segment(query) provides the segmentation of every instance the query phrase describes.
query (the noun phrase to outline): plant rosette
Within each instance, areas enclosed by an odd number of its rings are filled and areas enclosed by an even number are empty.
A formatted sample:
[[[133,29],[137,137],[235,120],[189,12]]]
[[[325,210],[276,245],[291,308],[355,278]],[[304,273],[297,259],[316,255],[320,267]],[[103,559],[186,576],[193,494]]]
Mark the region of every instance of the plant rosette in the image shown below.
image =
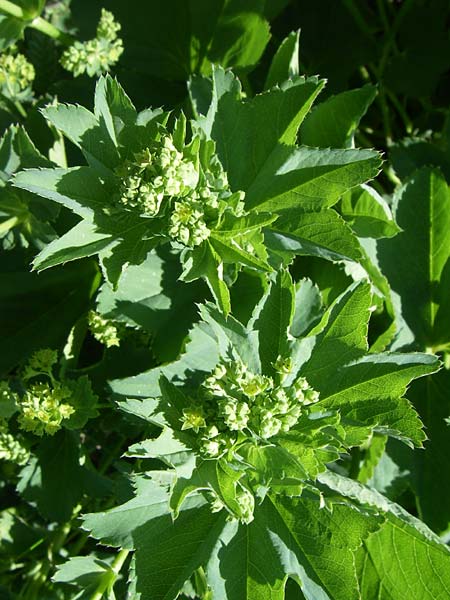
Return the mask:
[[[377,434],[392,436],[419,448],[425,438],[418,414],[403,396],[411,380],[437,371],[440,362],[433,355],[417,353],[368,353],[367,330],[373,295],[369,283],[354,284],[324,312],[321,322],[304,337],[295,338],[290,331],[295,311],[295,289],[288,271],[282,270],[271,278],[270,286],[246,325],[220,313],[212,303],[200,307],[202,322],[196,326],[209,334],[211,364],[199,372],[185,369],[190,350],[178,362],[143,375],[159,375],[159,392],[152,398],[129,399],[119,404],[122,409],[162,428],[161,436],[134,444],[127,452],[128,457],[159,459],[169,468],[135,474],[136,497],[125,504],[103,513],[85,515],[84,527],[104,543],[136,550],[133,566],[141,598],[174,598],[197,567],[205,568],[208,584],[219,598],[233,584],[224,577],[233,564],[233,580],[239,581],[235,598],[257,598],[262,585],[282,599],[287,575],[303,582],[305,572],[314,564],[314,578],[327,579],[339,573],[342,585],[357,589],[353,554],[368,534],[380,526],[384,512],[369,506],[362,494],[360,502],[335,491],[326,483],[334,474],[334,464],[353,447],[361,446]],[[314,555],[314,544],[321,544],[338,522],[350,535],[339,569],[336,562],[326,566]],[[133,378],[120,382],[121,394],[133,393]],[[334,533],[329,553],[343,551]],[[251,555],[251,559],[238,565],[234,553]],[[307,549],[303,536],[316,536]],[[186,549],[179,537],[186,537]],[[267,553],[272,557],[268,568]]]
[[[71,260],[98,254],[106,278],[115,287],[126,266],[142,263],[150,251],[160,244],[169,243],[180,252],[183,269],[181,279],[188,282],[202,277],[206,280],[217,304],[224,314],[230,313],[229,285],[242,267],[270,272],[275,264],[297,253],[320,254],[331,260],[360,259],[359,242],[340,216],[330,208],[344,192],[369,180],[378,173],[380,154],[370,150],[325,150],[295,146],[298,128],[323,84],[319,79],[297,77],[282,88],[277,87],[248,101],[244,101],[237,79],[219,69],[211,82],[213,97],[207,115],[199,114],[189,123],[183,115],[176,119],[160,109],[148,109],[138,113],[120,85],[109,76],[100,78],[96,89],[94,114],[80,106],[58,104],[42,110],[48,122],[80,148],[89,165],[68,168],[28,169],[14,176],[14,185],[63,205],[81,218],[78,224],[49,245],[34,259],[34,268],[40,270]],[[312,219],[329,235],[330,227],[343,237],[343,248],[337,248],[334,233],[332,247],[325,251],[321,231],[314,231],[311,241],[304,240],[306,226]],[[242,124],[238,139],[229,139],[228,124],[221,136],[217,124],[235,113]],[[267,127],[265,115],[274,106],[283,113],[274,129]],[[254,139],[254,150],[241,146],[239,139]],[[222,76],[228,87],[221,91],[224,104],[217,99]],[[325,177],[327,172],[333,172],[333,179]]]

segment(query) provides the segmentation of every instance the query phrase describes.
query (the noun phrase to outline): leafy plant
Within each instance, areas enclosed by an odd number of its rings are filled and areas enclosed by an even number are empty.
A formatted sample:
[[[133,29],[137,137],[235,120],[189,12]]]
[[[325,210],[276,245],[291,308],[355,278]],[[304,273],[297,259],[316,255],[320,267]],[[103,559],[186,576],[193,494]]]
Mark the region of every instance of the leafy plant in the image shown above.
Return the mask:
[[[448,450],[450,338],[448,312],[450,248],[449,133],[448,103],[439,76],[449,77],[442,24],[449,12],[441,1],[431,10],[426,2],[318,2],[208,0],[155,2],[0,0],[0,272],[0,377],[0,596],[14,600],[176,600],[404,600],[432,600],[450,595]],[[433,32],[428,49],[436,61],[418,59],[415,18],[425,19]],[[404,61],[415,56],[424,86],[421,91]]]

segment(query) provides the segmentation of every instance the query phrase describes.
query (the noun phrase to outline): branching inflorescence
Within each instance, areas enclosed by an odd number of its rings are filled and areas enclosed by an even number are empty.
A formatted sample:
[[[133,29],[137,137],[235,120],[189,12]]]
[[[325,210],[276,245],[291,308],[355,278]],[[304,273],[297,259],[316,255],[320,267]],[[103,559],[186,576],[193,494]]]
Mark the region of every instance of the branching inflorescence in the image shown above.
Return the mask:
[[[271,377],[254,373],[239,361],[227,361],[218,365],[210,376],[206,378],[201,386],[197,400],[190,406],[183,410],[183,422],[182,429],[192,429],[200,434],[199,451],[206,457],[218,457],[248,438],[262,443],[281,432],[287,432],[296,424],[304,406],[316,403],[319,399],[319,393],[310,387],[306,379],[300,376],[289,386],[283,387],[281,380],[284,372],[278,373],[278,383]],[[281,360],[276,362],[281,368],[285,368],[286,362]]]

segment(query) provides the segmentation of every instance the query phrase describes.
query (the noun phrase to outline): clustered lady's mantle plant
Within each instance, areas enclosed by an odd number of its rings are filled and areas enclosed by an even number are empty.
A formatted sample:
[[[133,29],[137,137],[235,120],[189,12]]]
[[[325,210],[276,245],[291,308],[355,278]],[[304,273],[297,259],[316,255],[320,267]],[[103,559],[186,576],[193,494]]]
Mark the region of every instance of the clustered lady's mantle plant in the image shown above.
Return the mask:
[[[288,35],[272,59],[263,92],[254,95],[244,70],[238,76],[214,62],[246,68],[260,58],[269,23],[251,7],[234,22],[245,29],[245,41],[230,42],[228,4],[206,44],[201,32],[193,33],[189,52],[193,75],[188,82],[189,101],[169,111],[155,106],[139,111],[116,78],[104,74],[96,82],[93,111],[77,103],[40,102],[39,111],[55,141],[49,151],[38,150],[22,125],[8,127],[0,142],[0,240],[4,252],[33,259],[29,287],[37,299],[44,297],[45,310],[35,326],[41,345],[1,359],[6,374],[0,385],[0,464],[9,481],[0,490],[22,500],[0,511],[0,538],[10,552],[4,572],[0,569],[0,596],[10,583],[14,600],[92,600],[186,600],[404,600],[433,600],[450,594],[449,553],[445,542],[403,508],[413,448],[422,449],[434,424],[423,405],[449,381],[436,353],[448,352],[445,288],[450,254],[450,190],[441,173],[426,167],[409,177],[388,203],[375,179],[384,165],[379,151],[355,148],[355,130],[377,92],[371,85],[316,102],[326,80],[299,75],[297,31]],[[82,42],[36,15],[45,3],[25,0],[19,5],[0,0],[0,34],[17,26],[46,34],[61,43],[57,62],[81,82],[112,69],[126,55],[128,32],[105,7]],[[33,81],[40,73],[12,44],[0,59],[0,99],[26,117],[24,106],[34,102]],[[415,259],[418,239],[428,239],[429,256],[416,255],[426,282],[399,281],[395,266]],[[47,338],[45,313],[57,289],[55,302],[68,336]],[[216,61],[215,40],[223,27],[227,43],[223,61]],[[413,474],[413,491],[421,498],[423,484],[419,470]],[[5,282],[27,296],[11,272],[5,273]],[[418,513],[430,523],[431,508],[424,502]],[[34,331],[26,324],[15,336],[18,342]],[[417,290],[417,307],[411,309],[405,297]],[[424,217],[414,226],[412,212]]]
[[[54,201],[72,210],[81,220],[64,235],[47,244],[33,262],[37,270],[97,254],[105,277],[116,288],[131,266],[138,267],[161,246],[169,244],[181,263],[183,282],[205,278],[217,303],[200,306],[201,321],[193,331],[203,332],[202,362],[185,369],[190,350],[169,368],[154,371],[155,388],[129,389],[124,381],[118,392],[145,398],[121,401],[120,409],[163,429],[160,435],[131,445],[126,456],[163,461],[134,474],[135,498],[108,511],[84,516],[84,528],[103,543],[121,548],[120,563],[131,549],[135,551],[131,565],[131,598],[176,598],[194,573],[201,573],[212,598],[283,598],[287,577],[296,581],[307,598],[316,598],[316,592],[332,598],[360,598],[356,561],[366,537],[381,527],[411,527],[410,517],[391,509],[377,496],[345,478],[335,463],[352,449],[370,443],[374,436],[390,436],[419,447],[425,438],[419,418],[403,395],[411,379],[435,372],[440,365],[434,356],[420,353],[368,353],[367,327],[374,304],[374,289],[369,282],[357,282],[334,301],[315,323],[306,306],[296,305],[296,289],[286,267],[296,253],[353,261],[364,255],[357,238],[333,207],[342,195],[376,175],[381,160],[374,151],[351,149],[334,150],[296,146],[297,131],[324,82],[297,77],[250,100],[243,99],[238,81],[232,74],[216,68],[210,81],[210,106],[191,121],[152,108],[138,113],[118,83],[108,76],[97,84],[94,114],[82,107],[56,104],[42,110],[49,122],[80,148],[88,164],[69,168],[44,167],[19,171],[11,181],[14,187]],[[265,289],[246,323],[232,317],[229,290],[243,268],[265,272]],[[293,332],[293,319],[300,308],[310,325]],[[191,89],[194,105],[200,102],[195,82]],[[277,120],[262,124],[266,114],[278,114]],[[71,562],[56,577],[63,577]]]

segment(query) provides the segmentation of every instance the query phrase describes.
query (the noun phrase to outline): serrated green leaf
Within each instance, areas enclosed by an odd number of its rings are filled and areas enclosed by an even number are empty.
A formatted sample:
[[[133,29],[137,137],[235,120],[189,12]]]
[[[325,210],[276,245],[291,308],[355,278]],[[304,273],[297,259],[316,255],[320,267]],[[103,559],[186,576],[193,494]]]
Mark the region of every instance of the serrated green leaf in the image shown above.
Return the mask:
[[[285,580],[288,575],[296,579],[308,600],[359,599],[353,562],[353,553],[367,534],[378,526],[377,519],[368,519],[349,507],[336,505],[332,516],[328,511],[319,508],[317,500],[274,498],[264,502],[255,512],[255,521],[248,526],[232,527],[230,523],[224,530],[217,546],[222,551],[213,554],[207,568],[207,577],[213,591],[219,597],[241,600],[282,599]]]
[[[305,146],[295,148],[278,144],[273,150],[253,181],[246,194],[246,205],[250,208],[258,207],[258,210],[278,212],[293,208],[301,208],[305,210],[318,210],[334,205],[345,192],[358,185],[368,181],[377,175],[381,162],[379,154],[373,151],[349,149],[342,150],[310,148]]]
[[[242,102],[237,99],[235,93],[224,93],[218,100],[210,135],[216,142],[218,154],[228,174],[230,183],[233,189],[248,190],[268,161],[273,162],[271,156],[279,144],[293,144],[296,138],[297,130],[315,98],[325,83],[315,78],[306,79],[299,77],[284,83],[281,88],[275,88],[250,100]],[[279,118],[273,118],[274,113]],[[262,122],[265,126],[261,127]]]
[[[367,185],[362,186],[344,195],[340,206],[341,214],[359,237],[374,238],[389,237],[393,237],[401,230],[395,221],[389,206],[385,200],[371,187]]]
[[[189,335],[189,339],[184,352],[176,362],[149,370],[133,377],[121,380],[113,380],[109,385],[115,393],[121,396],[132,396],[141,398],[156,397],[161,395],[159,384],[161,373],[169,379],[174,379],[178,381],[186,381],[193,376],[199,378],[212,371],[219,360],[219,350],[217,342],[211,330],[203,325],[194,325]],[[152,399],[150,412],[153,411],[154,404]]]
[[[440,534],[446,533],[450,526],[450,511],[446,499],[450,491],[450,481],[447,475],[449,467],[449,426],[445,419],[450,415],[450,400],[449,396],[450,372],[446,369],[442,369],[439,373],[422,379],[413,383],[408,395],[413,402],[423,420],[428,439],[425,443],[425,451],[418,453],[410,453],[411,484],[417,499],[418,512],[421,519],[432,529]]]
[[[83,469],[80,465],[79,456],[79,443],[76,435],[72,432],[61,430],[53,436],[43,438],[36,451],[36,456],[21,471],[17,489],[24,499],[37,505],[39,512],[50,521],[66,522],[71,518],[73,510],[84,493],[83,476]]]
[[[268,291],[260,304],[258,317],[255,323],[259,339],[259,353],[263,372],[267,374],[274,372],[273,366],[279,356],[284,358],[287,353],[287,336],[294,312],[294,286],[288,270],[280,270],[272,281]]]
[[[105,129],[101,127],[99,121],[95,115],[82,106],[74,105],[57,104],[56,106],[48,106],[41,111],[44,116],[56,129],[60,131],[71,141],[81,149],[87,161],[92,167],[103,171],[113,169],[118,165],[119,159],[119,155],[113,141]]]
[[[94,112],[97,119],[99,120],[101,127],[105,129],[116,147],[119,145],[120,134],[125,126],[132,126],[136,123],[137,117],[137,112],[134,106],[122,87],[117,81],[110,76],[106,75],[98,80],[95,93],[95,107]]]
[[[308,331],[319,321],[323,313],[322,298],[319,288],[309,279],[305,278],[296,284],[295,303],[295,309],[290,331],[294,337],[299,337],[303,335],[307,335]]]
[[[167,491],[149,478],[144,476],[139,488],[139,492],[137,496],[125,503],[107,511],[83,515],[83,528],[89,531],[94,538],[99,539],[112,546],[133,549],[136,544],[136,534],[139,534],[140,528],[153,520],[170,514]]]
[[[38,272],[48,268],[74,260],[94,255],[112,243],[111,236],[104,233],[99,233],[95,224],[86,219],[81,221],[64,235],[46,245],[44,249],[37,255],[33,261],[33,266]]]
[[[317,384],[323,388],[333,378],[338,367],[364,355],[367,350],[367,331],[370,312],[371,300],[370,286],[363,282],[358,284],[354,284],[343,294],[337,298],[325,314],[323,318],[324,327],[319,324],[318,328],[323,330],[315,336],[313,354],[302,368],[302,372],[311,382],[313,386]]]
[[[377,93],[377,88],[371,84],[358,89],[346,91],[331,97],[316,106],[307,117],[302,125],[300,132],[300,139],[302,144],[326,148],[331,147],[339,148],[344,147],[351,147],[354,134],[362,118],[373,101]]]
[[[282,214],[275,224],[265,231],[265,241],[268,247],[277,251],[283,251],[299,255],[310,255],[334,261],[349,260],[359,261],[361,257],[361,250],[359,241],[341,217],[332,209],[326,209],[319,212],[308,212],[289,210]]]
[[[366,540],[356,556],[356,565],[362,597],[399,600],[403,600],[406,594],[409,598],[429,600],[447,596],[450,591],[450,577],[449,573],[450,555],[448,548],[426,525],[377,492],[336,474],[329,472],[319,477],[332,490],[382,511],[386,518],[386,522]],[[386,563],[386,556],[391,559]]]
[[[283,41],[282,41],[273,58],[265,82],[264,89],[268,90],[276,85],[280,85],[284,81],[299,75],[299,42],[300,30],[290,32]]]
[[[109,204],[110,194],[108,188],[90,167],[74,167],[69,169],[30,169],[22,171],[15,176],[13,182],[14,186],[32,192],[61,204],[84,218],[92,218],[95,210],[100,211]]]
[[[354,444],[353,436],[358,439],[366,437],[363,430],[359,431],[358,422],[374,428],[380,433],[392,435],[406,441],[410,440],[419,447],[426,438],[422,430],[422,424],[417,414],[407,400],[401,398],[411,380],[438,371],[440,364],[436,357],[421,353],[399,354],[371,354],[356,360],[336,370],[333,378],[324,380],[321,389],[322,407],[339,409],[342,416],[350,422],[354,422],[356,426],[352,433],[348,435],[348,442]],[[317,382],[316,373],[307,375],[310,381]]]
[[[67,583],[81,587],[87,587],[92,586],[99,581],[105,573],[112,573],[110,566],[108,563],[94,556],[86,556],[72,557],[62,564],[58,565],[56,573],[52,576],[52,581],[59,583]]]
[[[0,51],[3,51],[14,44],[23,37],[23,32],[25,28],[25,22],[21,19],[20,19],[2,14],[0,14]]]
[[[442,277],[450,259],[450,190],[445,180],[439,171],[424,167],[415,173],[396,194],[394,201],[394,211],[397,222],[403,231],[391,240],[379,240],[378,245],[378,254],[381,270],[386,276],[393,290],[400,296],[403,317],[415,336],[416,346],[423,349],[450,342],[450,329],[435,321],[441,305],[449,295],[448,277]]]

